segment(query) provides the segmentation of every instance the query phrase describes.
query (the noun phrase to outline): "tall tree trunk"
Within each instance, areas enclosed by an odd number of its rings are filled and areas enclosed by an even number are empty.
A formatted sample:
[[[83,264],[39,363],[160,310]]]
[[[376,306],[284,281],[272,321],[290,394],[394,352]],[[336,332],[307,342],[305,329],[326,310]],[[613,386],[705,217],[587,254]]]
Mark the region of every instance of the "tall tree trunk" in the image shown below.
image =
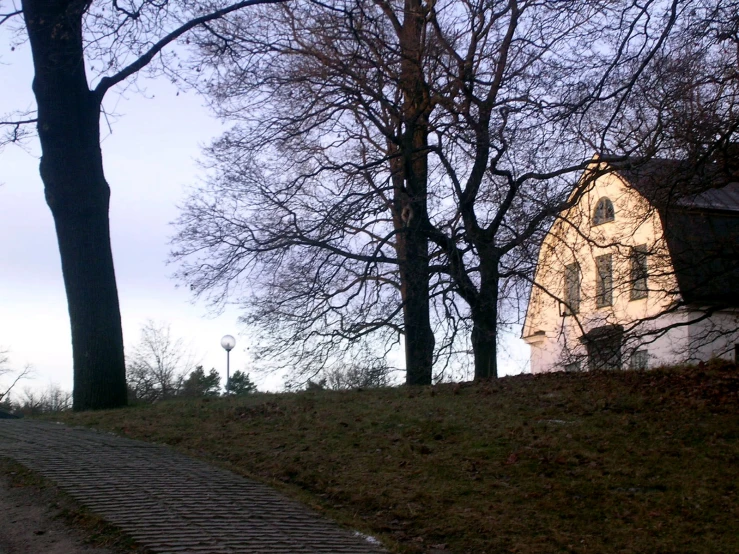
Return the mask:
[[[400,266],[400,271],[404,294],[404,317],[407,371],[406,380],[407,385],[428,385],[432,383],[432,371],[435,340],[430,321],[430,307],[429,242],[423,230],[427,218],[427,151],[427,133],[424,127],[411,124],[409,133],[404,142],[405,182],[407,193],[402,196],[401,212],[404,253]]]
[[[426,385],[432,382],[433,355],[435,339],[430,325],[429,304],[428,242],[419,231],[408,227],[413,218],[408,219],[413,207],[406,191],[402,159],[398,157],[390,161],[393,173],[394,195],[393,220],[397,235],[395,243],[399,264],[400,286],[403,308],[405,339],[406,385]],[[391,145],[389,151],[394,152]]]
[[[403,231],[402,243],[405,251],[401,261],[400,270],[404,293],[404,313],[406,356],[406,383],[410,385],[431,385],[435,339],[430,325],[429,302],[429,242],[423,230],[428,219],[427,203],[428,185],[428,120],[430,105],[424,78],[422,63],[424,52],[424,27],[426,23],[420,0],[406,0],[400,42],[403,58],[400,81],[403,97],[403,115],[400,152],[405,191],[395,191],[396,207],[400,209]]]
[[[429,305],[429,279],[428,244],[425,239],[414,236],[409,236],[406,241],[406,260],[401,263],[401,279],[405,281],[404,316],[407,372],[406,373],[406,385],[428,385],[432,383],[432,371],[435,340],[430,324]],[[411,233],[421,234],[417,231],[411,230]]]
[[[487,255],[480,248],[480,272],[481,278],[480,291],[476,302],[472,310],[473,328],[471,338],[474,356],[475,370],[475,380],[491,378],[497,378],[497,316],[499,289],[499,261],[497,257]]]
[[[74,383],[73,402],[75,410],[111,408],[126,405],[125,367],[119,305],[110,242],[108,209],[110,191],[104,176],[99,136],[100,99],[89,90],[85,73],[82,38],[82,17],[90,2],[77,0],[23,0],[22,4],[33,56],[35,72],[33,87],[38,107],[38,129],[42,152],[40,172],[45,188],[45,197],[54,218],[70,315],[74,366]]]

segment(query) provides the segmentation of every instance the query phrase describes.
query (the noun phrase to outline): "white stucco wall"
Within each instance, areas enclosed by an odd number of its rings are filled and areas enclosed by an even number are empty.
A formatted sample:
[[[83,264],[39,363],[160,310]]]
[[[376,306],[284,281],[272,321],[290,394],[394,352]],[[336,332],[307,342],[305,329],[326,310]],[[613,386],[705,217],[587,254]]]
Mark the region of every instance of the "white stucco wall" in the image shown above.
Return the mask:
[[[637,348],[646,350],[649,355],[648,367],[656,367],[662,365],[680,364],[686,361],[686,349],[689,343],[689,328],[687,324],[689,316],[688,312],[683,309],[676,313],[663,314],[652,323],[640,326],[636,331],[637,336],[633,345],[626,346],[632,350]],[[628,367],[628,360],[626,360],[625,367]]]
[[[719,350],[728,351],[734,335],[724,333],[715,345],[703,344],[697,349],[696,337],[706,334],[707,326],[720,326],[724,331],[737,328],[735,312],[730,317],[721,315],[699,324],[687,325],[692,317],[686,308],[674,309],[679,298],[659,216],[642,196],[627,186],[617,174],[607,174],[588,179],[588,171],[579,185],[586,191],[578,203],[554,224],[540,251],[535,280],[537,284],[532,293],[522,336],[531,347],[531,372],[536,373],[564,369],[565,362],[580,358],[584,369],[586,350],[580,339],[584,333],[603,325],[622,325],[627,333],[622,352],[623,367],[628,367],[631,353],[638,349],[648,351],[650,366],[684,362],[690,358],[707,360]],[[613,305],[598,308],[595,301],[596,256],[611,254],[613,258]],[[631,300],[631,257],[633,247],[646,245],[648,250],[648,293],[646,298]],[[564,315],[564,280],[565,266],[576,261],[581,267],[581,298],[579,314]],[[608,197],[614,205],[614,221],[592,226],[592,216],[598,199]]]
[[[726,310],[711,315],[710,319],[704,319],[695,323],[691,323],[689,327],[689,345],[690,349],[689,356],[689,361],[705,361],[714,357],[734,360],[736,348],[739,343],[739,310]],[[702,312],[693,312],[689,315],[691,320],[699,319],[703,315]]]

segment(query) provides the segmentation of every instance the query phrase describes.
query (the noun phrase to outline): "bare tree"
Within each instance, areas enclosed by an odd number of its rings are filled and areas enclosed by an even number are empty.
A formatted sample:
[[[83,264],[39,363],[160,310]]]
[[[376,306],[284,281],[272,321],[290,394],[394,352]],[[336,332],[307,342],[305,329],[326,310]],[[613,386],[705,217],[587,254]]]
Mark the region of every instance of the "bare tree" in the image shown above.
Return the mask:
[[[427,2],[412,0],[403,3],[341,1],[284,6],[269,12],[254,11],[261,24],[224,24],[200,43],[206,61],[215,64],[207,87],[221,115],[238,123],[210,152],[216,170],[213,181],[185,207],[177,257],[188,260],[181,275],[199,292],[216,290],[227,295],[238,276],[267,277],[270,283],[284,278],[280,263],[294,255],[334,260],[331,268],[355,263],[359,291],[374,287],[378,277],[396,274],[403,308],[406,346],[419,344],[408,326],[431,328],[432,318],[412,319],[408,290],[425,294],[424,310],[440,305],[456,330],[470,327],[476,378],[496,377],[499,312],[505,291],[517,292],[516,278],[531,279],[536,257],[530,255],[557,214],[577,203],[597,178],[578,180],[596,152],[614,162],[654,156],[663,128],[655,117],[638,119],[638,134],[630,117],[644,99],[656,65],[669,50],[692,39],[680,22],[705,3],[687,0],[639,5],[632,2]],[[338,283],[318,262],[304,280]],[[431,372],[409,364],[408,383],[429,382]],[[261,265],[266,257],[279,263]]]
[[[10,358],[9,357],[9,350],[0,350],[0,378],[9,376],[10,380],[10,383],[5,385],[0,388],[0,403],[8,401],[10,393],[21,380],[29,378],[32,373],[32,367],[29,363],[21,371],[15,371],[8,366]]]
[[[135,347],[129,358],[127,370],[129,389],[136,401],[151,402],[171,398],[180,393],[188,373],[195,369],[196,365],[191,354],[182,339],[173,337],[169,325],[154,322],[149,320],[141,330],[141,336],[139,344]]]
[[[40,171],[44,184],[46,200],[54,217],[69,308],[74,362],[74,403],[77,410],[118,407],[126,404],[125,368],[119,304],[111,250],[108,213],[110,190],[103,171],[99,124],[103,98],[110,89],[133,78],[145,67],[171,73],[165,49],[189,31],[252,5],[275,2],[280,0],[251,0],[236,2],[213,0],[205,2],[133,0],[107,2],[88,0],[22,0],[19,5],[15,1],[1,3],[0,25],[17,25],[17,30],[27,35],[33,56],[34,72],[33,90],[37,104],[36,117],[2,118],[1,124],[10,130],[4,141],[18,141],[27,124],[36,124],[42,152]],[[104,69],[97,74],[88,74],[91,59]]]
[[[63,390],[57,385],[51,384],[44,390],[36,390],[29,388],[24,389],[22,397],[11,404],[12,413],[27,416],[31,416],[45,414],[56,413],[72,409],[72,396],[71,392]]]
[[[412,97],[419,84],[419,64],[403,60],[421,59],[423,39],[418,17],[408,17],[395,28],[370,4],[365,19],[368,34],[376,32],[399,50],[371,53],[372,45],[360,43],[361,55],[337,56],[352,37],[352,28],[334,26],[323,37],[314,32],[317,19],[327,15],[340,24],[346,23],[341,14],[332,13],[318,5],[304,4],[274,16],[259,12],[260,27],[277,33],[273,48],[265,41],[264,58],[252,60],[268,69],[263,79],[249,76],[242,92],[259,104],[246,109],[223,107],[224,112],[236,112],[246,120],[244,132],[225,138],[212,150],[217,159],[243,158],[243,147],[267,150],[276,164],[268,168],[257,155],[251,168],[241,163],[227,176],[239,174],[240,194],[263,195],[258,219],[246,233],[254,236],[249,250],[263,259],[295,246],[296,251],[323,249],[322,257],[341,273],[336,282],[346,281],[350,288],[343,289],[348,297],[401,295],[402,306],[381,312],[373,310],[361,328],[344,329],[345,336],[363,335],[388,325],[405,334],[407,382],[429,383],[435,342],[429,319],[429,239],[418,231],[426,209],[428,173],[423,145],[426,141],[428,108]],[[201,46],[238,79],[245,60],[230,57],[230,42],[223,52],[219,43],[206,38]],[[328,65],[310,53],[315,43],[336,52]],[[290,174],[274,187],[275,177],[281,179],[280,153],[291,152]],[[182,236],[180,256],[189,255],[197,231],[194,227]],[[197,290],[207,290],[214,280],[185,270]],[[392,140],[377,130],[366,115],[377,107],[375,115],[393,136]],[[272,122],[262,125],[248,115],[252,109],[275,115]],[[285,200],[300,188],[304,205],[285,206]],[[224,90],[210,89],[222,99],[238,101],[224,82]],[[208,206],[192,204],[192,220],[206,215]],[[387,98],[382,96],[383,81],[389,75],[394,89]],[[321,88],[324,97],[306,104],[300,100],[304,93],[313,99]],[[291,33],[305,37],[306,43],[290,46]],[[271,98],[261,103],[262,89],[271,91]],[[372,109],[367,102],[379,92],[380,96]],[[381,145],[381,153],[367,145]],[[335,119],[325,117],[335,108]],[[253,38],[239,36],[234,43]],[[329,147],[319,153],[321,143]],[[239,54],[252,55],[242,48]],[[407,145],[399,150],[398,141]]]

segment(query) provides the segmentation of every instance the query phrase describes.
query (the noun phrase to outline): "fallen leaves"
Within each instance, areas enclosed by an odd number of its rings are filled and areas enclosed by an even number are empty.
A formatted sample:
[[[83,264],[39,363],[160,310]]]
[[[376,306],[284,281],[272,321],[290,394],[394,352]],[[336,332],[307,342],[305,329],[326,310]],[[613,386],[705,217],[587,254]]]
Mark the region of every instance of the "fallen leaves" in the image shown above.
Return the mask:
[[[361,394],[325,391],[310,394],[266,395],[201,403],[200,417],[185,419],[189,403],[176,402],[109,413],[69,414],[68,420],[82,424],[88,416],[99,426],[124,428],[130,436],[177,444],[178,449],[209,459],[219,455],[230,468],[280,486],[284,492],[321,507],[330,517],[383,539],[396,553],[503,552],[547,553],[561,551],[571,543],[575,552],[739,551],[729,532],[736,516],[736,493],[729,487],[739,479],[736,469],[739,458],[739,370],[726,366],[707,366],[699,373],[690,369],[522,376],[478,383],[441,384],[431,387],[365,390]],[[699,531],[710,528],[710,536]]]

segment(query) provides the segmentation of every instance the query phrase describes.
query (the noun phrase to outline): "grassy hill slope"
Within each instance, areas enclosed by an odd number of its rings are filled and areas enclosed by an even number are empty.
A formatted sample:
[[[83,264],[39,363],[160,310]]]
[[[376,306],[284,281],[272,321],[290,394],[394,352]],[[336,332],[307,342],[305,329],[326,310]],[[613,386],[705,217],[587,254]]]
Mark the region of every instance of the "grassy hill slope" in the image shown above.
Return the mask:
[[[231,399],[173,401],[110,412],[67,414],[66,423],[95,426],[135,438],[163,443],[275,486],[342,523],[376,536],[395,552],[520,553],[583,552],[739,552],[739,371],[735,365],[714,365],[698,368],[509,377],[486,383],[358,391],[263,394]]]

